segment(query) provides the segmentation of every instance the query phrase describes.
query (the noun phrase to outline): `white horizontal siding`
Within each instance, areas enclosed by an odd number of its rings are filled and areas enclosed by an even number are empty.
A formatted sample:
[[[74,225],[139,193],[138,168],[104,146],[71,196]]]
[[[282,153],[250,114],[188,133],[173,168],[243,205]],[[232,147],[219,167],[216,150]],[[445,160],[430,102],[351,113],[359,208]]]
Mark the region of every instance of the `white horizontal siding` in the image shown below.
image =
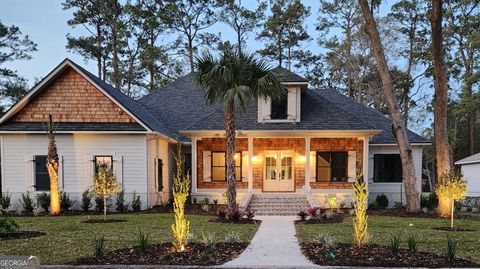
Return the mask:
[[[93,171],[93,162],[88,163],[87,159],[93,160],[95,155],[112,155],[114,160],[114,168],[118,181],[122,183],[122,175],[125,193],[137,192],[143,196],[148,196],[147,182],[146,141],[145,135],[111,134],[57,134],[56,139],[59,157],[64,159],[59,168],[60,174],[59,184],[62,189],[62,177],[64,181],[64,190],[76,197],[93,184],[92,171],[88,177],[88,164]],[[33,184],[33,179],[29,179],[33,173],[33,163],[27,162],[27,156],[46,155],[48,142],[46,135],[20,134],[13,135],[3,135],[3,155],[2,166],[3,170],[2,185],[4,192],[8,191],[16,196],[27,191],[34,191]],[[146,199],[142,205],[147,206]],[[12,202],[19,201],[15,197]],[[123,172],[121,162],[123,157]]]
[[[393,206],[395,202],[401,202],[405,203],[405,195],[403,185],[403,183],[385,183],[373,182],[374,164],[374,154],[399,154],[398,146],[396,144],[389,146],[370,146],[369,151],[368,177],[369,181],[369,202],[373,202],[378,194],[384,193],[389,198],[389,202],[390,206]],[[412,152],[414,161],[415,169],[417,180],[417,189],[420,194],[421,190],[422,156],[422,146],[412,146]]]
[[[467,196],[476,196],[476,197],[480,196],[480,163],[476,163],[474,164],[467,164],[461,165],[462,175],[466,178],[467,182]]]

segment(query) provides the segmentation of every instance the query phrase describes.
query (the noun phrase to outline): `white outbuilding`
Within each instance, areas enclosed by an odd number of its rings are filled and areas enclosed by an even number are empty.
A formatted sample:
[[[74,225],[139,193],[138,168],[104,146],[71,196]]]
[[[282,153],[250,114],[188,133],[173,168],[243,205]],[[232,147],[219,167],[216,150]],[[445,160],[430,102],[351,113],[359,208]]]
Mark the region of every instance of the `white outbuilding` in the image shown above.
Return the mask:
[[[467,196],[480,196],[480,152],[473,155],[455,162],[456,165],[460,165],[462,173],[466,179],[468,184],[468,190]]]

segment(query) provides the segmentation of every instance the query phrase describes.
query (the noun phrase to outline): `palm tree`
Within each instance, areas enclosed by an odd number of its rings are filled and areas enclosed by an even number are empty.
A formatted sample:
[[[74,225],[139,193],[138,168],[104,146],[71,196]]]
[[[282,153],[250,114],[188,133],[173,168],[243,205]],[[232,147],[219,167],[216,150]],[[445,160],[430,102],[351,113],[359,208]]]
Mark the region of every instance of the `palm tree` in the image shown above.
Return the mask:
[[[225,159],[226,165],[228,215],[230,216],[237,210],[236,197],[235,162],[234,158],[235,152],[235,110],[238,108],[244,110],[249,102],[251,102],[256,98],[269,98],[276,100],[286,97],[287,90],[281,83],[277,75],[271,71],[267,63],[262,60],[256,59],[254,55],[236,51],[225,50],[219,58],[214,57],[210,52],[205,52],[200,56],[196,58],[196,66],[197,70],[196,81],[199,86],[204,89],[204,93],[207,104],[213,105],[219,102],[223,104],[226,136],[226,155]]]
[[[50,181],[50,215],[56,215],[60,214],[60,198],[58,182],[59,178],[58,176],[59,160],[57,149],[55,141],[55,130],[54,123],[52,119],[52,115],[48,115],[47,129],[48,131],[48,150],[47,161],[46,165],[48,170]]]

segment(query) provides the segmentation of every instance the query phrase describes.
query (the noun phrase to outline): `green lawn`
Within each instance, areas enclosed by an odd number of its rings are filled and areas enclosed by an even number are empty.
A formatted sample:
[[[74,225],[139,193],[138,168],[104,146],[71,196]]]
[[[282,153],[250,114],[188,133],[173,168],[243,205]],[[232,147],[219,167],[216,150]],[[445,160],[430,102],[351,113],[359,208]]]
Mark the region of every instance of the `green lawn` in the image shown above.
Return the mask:
[[[49,234],[38,238],[14,240],[0,241],[0,255],[34,255],[39,256],[42,264],[60,264],[74,260],[79,257],[92,255],[92,240],[97,236],[104,236],[108,250],[137,245],[137,236],[139,227],[145,233],[150,235],[151,243],[172,242],[170,226],[173,222],[173,214],[146,214],[128,214],[122,215],[116,214],[109,217],[123,219],[128,222],[101,224],[91,224],[81,223],[88,216],[32,217],[13,217],[20,225],[21,230],[31,230],[44,231]],[[202,238],[202,232],[214,235],[216,239],[223,240],[229,231],[235,231],[241,234],[243,240],[247,242],[251,240],[257,229],[256,225],[238,224],[227,224],[207,222],[215,216],[206,216],[192,215],[187,217],[191,222],[191,231],[196,238]],[[92,216],[89,218],[101,218],[101,216]]]
[[[368,227],[371,238],[371,242],[376,244],[389,245],[390,239],[394,233],[400,232],[402,235],[402,240],[401,247],[407,248],[406,238],[410,234],[415,234],[417,238],[419,250],[426,250],[436,252],[442,254],[446,244],[446,237],[448,233],[452,238],[457,241],[457,252],[458,256],[480,262],[480,224],[480,220],[458,220],[456,223],[458,227],[474,229],[476,232],[446,232],[431,229],[434,227],[449,227],[449,220],[443,219],[411,218],[397,217],[369,216]],[[297,235],[300,241],[311,242],[316,234],[323,233],[329,234],[335,238],[337,242],[353,243],[353,237],[352,218],[347,218],[344,223],[332,224],[297,224]]]

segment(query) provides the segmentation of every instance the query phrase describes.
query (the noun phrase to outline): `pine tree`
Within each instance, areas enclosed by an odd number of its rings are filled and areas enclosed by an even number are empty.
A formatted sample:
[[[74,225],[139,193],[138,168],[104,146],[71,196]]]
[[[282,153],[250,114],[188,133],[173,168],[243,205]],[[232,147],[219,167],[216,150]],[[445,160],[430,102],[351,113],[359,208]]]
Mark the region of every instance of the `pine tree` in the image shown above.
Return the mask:
[[[270,10],[272,14],[268,17],[264,25],[263,29],[256,38],[266,42],[265,48],[258,51],[260,54],[278,62],[278,66],[283,66],[285,60],[285,65],[289,70],[295,61],[299,60],[298,54],[301,50],[300,47],[303,41],[307,41],[311,38],[306,31],[304,24],[305,19],[310,15],[310,7],[306,6],[299,0],[270,0]]]

